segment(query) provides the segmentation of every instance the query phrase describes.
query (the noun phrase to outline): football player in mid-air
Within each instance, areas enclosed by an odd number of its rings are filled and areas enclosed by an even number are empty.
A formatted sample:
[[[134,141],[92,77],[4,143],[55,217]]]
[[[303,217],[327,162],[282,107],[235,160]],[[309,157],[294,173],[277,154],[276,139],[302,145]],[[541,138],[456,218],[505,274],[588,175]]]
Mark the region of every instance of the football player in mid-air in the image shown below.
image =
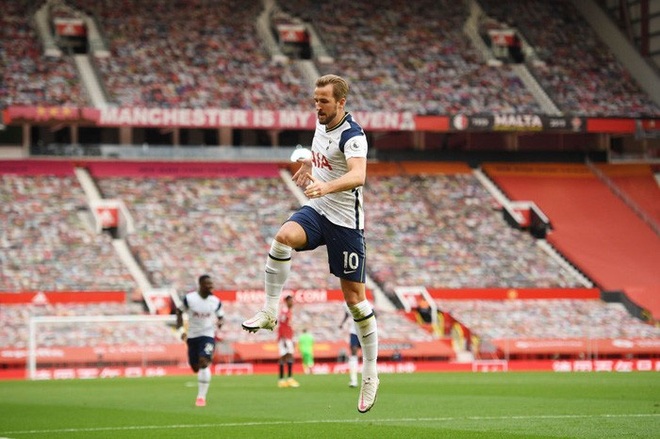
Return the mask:
[[[364,234],[363,188],[366,178],[368,142],[363,129],[345,109],[349,87],[348,83],[338,75],[326,75],[317,79],[314,91],[314,99],[317,118],[316,128],[311,147],[312,157],[297,160],[302,164],[293,177],[293,181],[302,188],[309,201],[289,218],[281,227],[272,242],[265,267],[265,286],[266,296],[264,308],[242,323],[242,328],[253,333],[261,329],[272,330],[276,324],[280,296],[291,269],[292,250],[307,251],[325,245],[327,250],[330,272],[338,277],[345,301],[356,324],[363,354],[362,383],[358,399],[357,410],[362,413],[369,411],[375,403],[379,384],[377,369],[378,335],[376,319],[373,310],[366,297],[365,278],[366,248]]]
[[[189,364],[192,370],[197,373],[198,387],[198,394],[196,400],[196,406],[202,407],[206,405],[206,398],[212,375],[210,366],[211,366],[215,349],[215,338],[216,330],[222,327],[224,314],[221,301],[217,296],[213,295],[213,282],[210,276],[205,274],[198,278],[198,290],[187,293],[184,297],[180,306],[176,308],[177,321],[176,326],[182,340],[187,343]],[[184,329],[183,312],[187,313],[188,319],[188,332]]]

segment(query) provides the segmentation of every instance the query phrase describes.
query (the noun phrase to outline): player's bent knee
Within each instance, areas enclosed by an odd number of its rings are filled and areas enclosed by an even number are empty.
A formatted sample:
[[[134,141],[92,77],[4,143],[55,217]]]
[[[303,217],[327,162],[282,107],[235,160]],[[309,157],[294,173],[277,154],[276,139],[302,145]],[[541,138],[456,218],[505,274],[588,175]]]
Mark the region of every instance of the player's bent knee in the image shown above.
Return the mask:
[[[289,221],[284,223],[275,236],[275,240],[292,248],[301,248],[306,244],[307,238],[304,229],[297,222]]]

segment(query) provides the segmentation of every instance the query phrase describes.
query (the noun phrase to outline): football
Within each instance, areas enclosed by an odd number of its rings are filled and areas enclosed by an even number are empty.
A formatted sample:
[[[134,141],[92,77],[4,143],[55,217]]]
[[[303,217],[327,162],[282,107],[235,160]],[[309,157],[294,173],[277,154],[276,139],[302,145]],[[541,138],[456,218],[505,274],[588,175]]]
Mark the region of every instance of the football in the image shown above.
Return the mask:
[[[296,162],[300,160],[307,160],[312,158],[312,154],[311,150],[298,145],[294,151],[292,153],[290,158],[292,162]]]

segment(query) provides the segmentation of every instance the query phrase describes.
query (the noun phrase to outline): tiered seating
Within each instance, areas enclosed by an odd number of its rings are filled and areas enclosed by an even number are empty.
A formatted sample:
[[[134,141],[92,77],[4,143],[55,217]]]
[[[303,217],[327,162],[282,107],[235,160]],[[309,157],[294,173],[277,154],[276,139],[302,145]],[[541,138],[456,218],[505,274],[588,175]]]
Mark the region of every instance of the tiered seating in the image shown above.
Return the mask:
[[[534,47],[547,66],[530,65],[539,81],[563,112],[570,114],[589,115],[610,115],[631,117],[643,115],[658,117],[660,110],[640,88],[630,74],[598,36],[570,1],[558,1],[528,0],[512,2],[504,2],[497,0],[479,0],[486,13],[504,22],[513,23]]]
[[[506,226],[493,199],[469,172],[450,174],[428,173],[413,175],[402,172],[394,176],[373,174],[366,185],[368,262],[369,274],[389,293],[398,285],[458,288],[499,287],[573,287],[579,284],[535,245],[531,236]],[[196,276],[207,271],[214,277],[217,289],[242,290],[263,289],[263,265],[271,238],[280,224],[298,205],[280,178],[120,178],[102,177],[97,182],[105,197],[123,199],[137,224],[137,232],[127,239],[156,286],[173,286],[180,295],[196,288]],[[73,177],[2,175],[2,223],[12,226],[2,230],[2,289],[19,290],[133,290],[134,286],[105,237],[95,235],[77,212],[85,209],[84,195]],[[658,331],[631,318],[622,308],[595,301],[520,301],[514,302],[439,302],[440,309],[450,312],[477,335],[490,338],[583,336],[598,337],[656,337]],[[298,329],[313,327],[317,340],[335,341],[347,337],[347,330],[337,329],[344,313],[341,301],[318,304],[299,304],[296,309]],[[294,268],[287,288],[338,289],[338,280],[328,273],[324,248],[294,255]],[[263,330],[252,336],[240,330],[240,323],[261,305],[226,302],[227,323],[221,334],[225,342],[273,341],[274,334]],[[430,340],[432,336],[397,312],[377,310],[382,339]],[[9,314],[1,315],[4,326],[0,345],[25,344],[23,324],[30,313],[53,313],[61,315],[69,308],[20,311],[16,306]],[[65,335],[44,333],[55,343],[71,343],[89,336],[85,328],[70,328],[71,341]],[[162,325],[153,331],[154,340],[171,340],[172,334]],[[564,216],[549,211],[558,231],[564,226]],[[122,334],[107,334],[108,340],[130,339],[130,328]],[[83,313],[103,313],[98,309],[83,309]],[[123,309],[121,313],[141,311]]]
[[[295,320],[294,326],[298,335],[305,327],[311,331],[318,342],[344,340],[348,341],[349,333],[349,326],[352,322],[346,323],[341,330],[338,325],[342,322],[344,315],[344,303],[336,300],[323,303],[299,303],[294,306]],[[241,322],[260,308],[260,304],[243,304],[236,302],[225,302],[225,324],[222,331],[223,339],[227,341],[248,343],[255,342],[273,342],[276,338],[276,334],[268,331],[260,331],[254,334],[249,334],[241,329]],[[433,341],[432,335],[397,311],[377,310],[379,339],[419,341]]]
[[[134,291],[135,284],[130,274],[117,257],[108,235],[96,235],[89,221],[84,193],[73,176],[22,176],[5,174],[0,176],[0,282],[0,291]]]
[[[281,7],[291,14],[314,24],[335,60],[331,65],[317,64],[321,73],[337,73],[345,76],[354,86],[348,105],[352,110],[377,111],[410,111],[417,114],[476,113],[493,112],[500,113],[540,113],[540,107],[518,78],[507,67],[497,68],[485,66],[461,30],[468,15],[463,3],[449,0],[433,0],[417,1],[387,0],[378,2],[378,13],[374,15],[372,4],[344,0],[320,4],[312,0],[281,1]],[[341,23],[337,22],[335,11],[351,11],[342,15]]]
[[[660,329],[646,324],[630,315],[621,303],[606,303],[599,300],[564,300],[560,299],[538,300],[497,301],[481,300],[439,300],[435,301],[440,310],[451,313],[453,317],[470,328],[473,333],[484,339],[561,338],[660,338]]]
[[[657,234],[583,164],[485,164],[483,168],[511,199],[520,201],[527,200],[534,201],[552,221],[553,229],[546,239],[570,259],[579,264],[581,270],[605,290],[626,292],[632,300],[649,310],[656,318],[660,313],[657,293],[660,286],[660,240]]]
[[[396,285],[422,285],[432,287],[533,287],[578,286],[577,281],[535,245],[533,238],[506,225],[490,196],[475,178],[468,175],[371,177],[366,190],[367,215],[368,271],[390,294]],[[194,288],[195,272],[212,272],[220,289],[263,289],[263,265],[272,237],[283,220],[297,207],[280,179],[244,179],[236,180],[103,178],[98,183],[107,197],[124,199],[140,228],[127,239],[156,286],[174,286],[179,293]],[[337,279],[328,274],[325,249],[294,254],[294,267],[286,288],[315,288],[338,289]]]
[[[96,60],[105,86],[113,102],[124,106],[180,108],[223,108],[252,109],[311,108],[311,92],[301,73],[293,65],[272,62],[257,34],[255,22],[262,9],[261,2],[223,1],[167,2],[156,0],[117,3],[111,0],[76,0],[71,2],[84,10],[93,11],[98,17],[112,53],[110,57]]]
[[[42,324],[38,333],[37,343],[40,348],[57,347],[79,347],[123,344],[140,345],[148,345],[154,343],[178,343],[177,335],[162,322],[145,324],[124,323],[106,324]],[[142,314],[141,305],[128,303],[103,302],[88,304],[77,303],[33,305],[8,305],[0,307],[0,319],[3,323],[0,327],[0,346],[25,350],[28,346],[28,324],[30,317],[41,316],[55,316],[60,317],[97,315],[106,316]]]
[[[40,348],[57,347],[85,347],[94,346],[168,344],[180,343],[178,336],[170,327],[160,321],[151,323],[76,324],[42,324],[38,333],[37,343]],[[105,316],[142,314],[141,304],[106,303],[82,304],[13,305],[0,307],[0,319],[4,323],[0,328],[0,346],[26,350],[28,346],[28,322],[30,317],[39,316]],[[295,330],[298,335],[304,327],[310,329],[318,342],[330,342],[348,340],[349,328],[346,324],[343,329],[337,329],[343,318],[344,310],[342,302],[331,301],[326,303],[298,304],[295,309]],[[224,343],[247,343],[274,342],[277,332],[261,331],[255,334],[249,334],[241,329],[241,323],[245,316],[250,315],[257,309],[256,305],[247,305],[236,302],[224,302],[225,316],[225,323],[222,330],[217,333]],[[396,311],[378,312],[379,333],[382,339],[418,341],[431,341],[432,337],[418,326],[408,320]]]
[[[179,108],[312,109],[310,86],[303,75],[292,62],[272,62],[257,34],[255,23],[262,10],[262,2],[204,1],[183,4],[152,0],[117,3],[111,0],[71,0],[66,4],[99,18],[100,28],[108,40],[111,57],[94,59],[112,103],[125,106]],[[354,84],[349,109],[367,111],[409,111],[417,114],[484,113],[538,113],[542,111],[530,92],[508,66],[488,67],[462,31],[468,12],[463,3],[449,0],[428,0],[413,2],[389,0],[379,2],[379,14],[373,14],[371,5],[342,0],[321,5],[311,0],[282,1],[280,6],[289,16],[312,22],[335,61],[331,64],[316,63],[320,73],[341,73]],[[484,11],[504,22],[512,20],[547,65],[529,66],[561,110],[571,115],[660,115],[660,109],[642,92],[626,69],[619,63],[569,1],[549,2],[529,0],[514,3],[482,0]],[[71,58],[49,59],[44,57],[29,20],[35,10],[24,2],[10,2],[2,12],[0,54],[0,97],[5,105],[89,105]],[[336,10],[352,11],[343,15],[341,25],[334,19]]]
[[[430,287],[531,287],[578,286],[577,282],[534,245],[533,239],[525,233],[511,229],[503,221],[490,196],[470,174],[459,175],[371,177],[366,189],[367,214],[368,268],[370,275],[390,293],[398,285],[422,285]],[[128,236],[128,241],[156,287],[173,286],[180,293],[194,289],[196,277],[203,272],[212,273],[220,289],[263,289],[263,265],[272,237],[279,226],[298,205],[279,178],[239,179],[173,179],[101,178],[98,183],[106,197],[124,199],[137,225],[137,232]],[[133,283],[117,259],[107,237],[93,234],[75,211],[85,207],[83,195],[71,178],[36,177],[9,184],[7,193],[13,193],[3,212],[7,221],[18,226],[4,232],[3,246],[8,249],[2,274],[5,289],[133,289]],[[311,252],[295,253],[293,270],[286,288],[338,288],[337,279],[328,273],[325,248]],[[53,255],[71,251],[79,265],[90,265],[83,271]],[[51,235],[58,236],[61,245],[73,244],[70,250],[43,249],[44,241],[52,243]],[[32,239],[35,244],[16,247],[17,239],[24,243]],[[27,198],[27,205],[16,212],[21,198]],[[12,268],[12,257],[24,262]],[[11,182],[18,177],[4,176],[2,181]],[[69,227],[63,227],[52,219],[57,218]],[[36,249],[41,264],[34,264]],[[57,192],[59,200],[48,197]],[[98,263],[100,257],[108,259],[102,264]],[[31,189],[22,189],[28,181]],[[23,266],[37,267],[30,271]],[[32,215],[22,215],[32,209]]]
[[[403,176],[392,177],[370,176],[365,196],[367,207],[367,236],[369,248],[369,272],[390,294],[396,286],[420,285],[429,287],[462,288],[497,287],[575,287],[580,285],[575,278],[535,245],[534,240],[529,234],[511,228],[504,221],[491,196],[471,174]]]
[[[231,179],[103,178],[98,183],[106,197],[123,199],[139,227],[136,233],[129,235],[128,242],[156,287],[173,286],[180,294],[196,288],[196,277],[205,272],[212,274],[217,289],[263,289],[263,269],[272,238],[280,225],[298,205],[280,178]],[[338,280],[328,272],[325,249],[321,248],[311,252],[294,253],[293,259],[294,266],[286,287],[291,289],[310,288],[338,289]]]
[[[87,104],[87,99],[83,88],[79,80],[74,62],[68,55],[57,58],[44,56],[42,47],[31,22],[31,17],[35,10],[34,2],[3,2],[0,18],[0,108],[11,105],[32,105],[83,106]]]
[[[596,166],[615,187],[614,190],[619,192],[621,197],[630,201],[642,211],[642,215],[646,215],[650,219],[660,225],[660,189],[654,175],[654,172],[651,165],[643,164],[597,164]]]

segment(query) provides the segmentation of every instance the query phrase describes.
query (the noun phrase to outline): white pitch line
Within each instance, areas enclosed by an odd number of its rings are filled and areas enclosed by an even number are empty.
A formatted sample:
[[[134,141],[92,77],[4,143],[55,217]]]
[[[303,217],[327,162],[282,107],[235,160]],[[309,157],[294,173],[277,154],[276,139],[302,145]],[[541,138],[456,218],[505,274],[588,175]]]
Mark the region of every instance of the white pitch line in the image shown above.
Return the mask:
[[[405,423],[428,422],[483,421],[528,420],[538,419],[542,420],[553,419],[583,419],[590,418],[594,419],[609,418],[645,418],[660,417],[660,413],[650,414],[611,414],[589,415],[565,415],[503,416],[432,417],[376,419],[367,416],[357,419],[312,420],[302,421],[278,421],[194,424],[156,425],[113,427],[76,428],[33,430],[0,431],[0,435],[22,435],[56,433],[70,433],[116,431],[128,431],[172,429],[209,428],[292,425],[319,424],[346,423],[358,423],[367,421],[371,423]]]

